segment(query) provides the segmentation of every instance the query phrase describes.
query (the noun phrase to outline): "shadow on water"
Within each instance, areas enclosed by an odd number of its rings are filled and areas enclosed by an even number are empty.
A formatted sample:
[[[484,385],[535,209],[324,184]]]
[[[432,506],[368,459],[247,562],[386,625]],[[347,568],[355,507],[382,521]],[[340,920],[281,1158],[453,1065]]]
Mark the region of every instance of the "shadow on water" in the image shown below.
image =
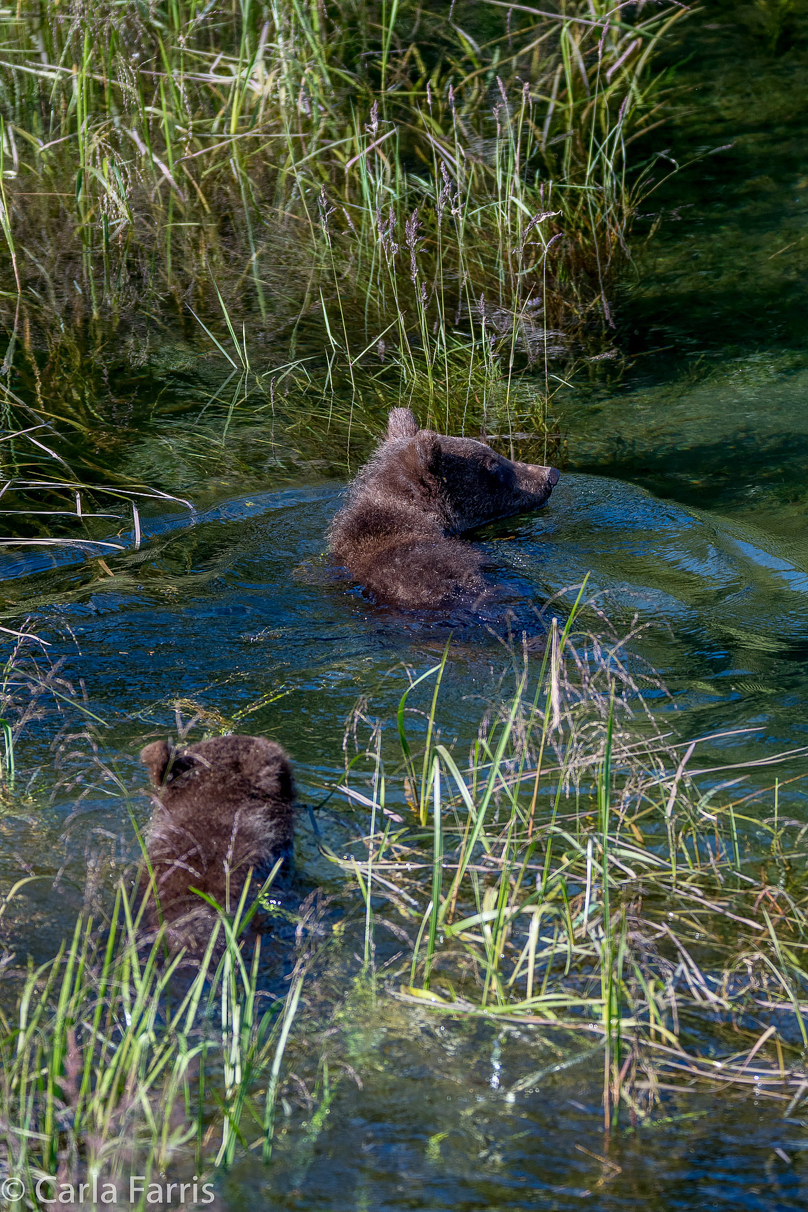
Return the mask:
[[[110,788],[86,772],[86,749],[75,768],[66,754],[61,784],[37,783],[2,822],[2,877],[7,887],[19,876],[21,861],[42,877],[6,914],[6,936],[43,963],[87,897],[87,855],[101,856],[115,872],[136,855],[128,806],[142,828],[150,815],[137,753],[145,741],[175,731],[177,718],[200,717],[199,727],[269,734],[293,753],[302,802],[317,803],[344,778],[343,727],[361,696],[368,716],[392,723],[408,675],[436,664],[451,633],[452,649],[442,688],[442,740],[465,755],[487,706],[512,688],[521,667],[518,641],[511,661],[498,635],[478,622],[407,617],[377,608],[323,568],[324,534],[340,500],[341,485],[316,484],[227,500],[201,513],[143,514],[141,546],[99,559],[71,549],[13,557],[4,583],[7,612],[32,611],[37,630],[51,645],[48,656],[85,682],[92,710],[107,726],[89,730],[121,782]],[[625,1122],[606,1159],[602,1123],[602,1054],[566,1072],[551,1073],[559,1057],[582,1052],[581,1038],[558,1041],[551,1030],[441,1020],[381,997],[374,1008],[335,1021],[363,1087],[342,1076],[325,1122],[279,1132],[271,1178],[257,1160],[245,1157],[221,1183],[226,1207],[418,1209],[516,1207],[657,1207],[798,1208],[805,1191],[800,1169],[776,1155],[802,1159],[802,1123],[782,1123],[753,1099],[727,1095],[716,1113],[715,1096],[670,1097],[651,1127]],[[568,473],[542,512],[497,522],[476,534],[503,597],[522,620],[564,613],[586,574],[598,604],[617,625],[649,625],[636,639],[635,653],[660,669],[673,696],[658,703],[684,737],[753,724],[763,732],[726,742],[723,761],[768,755],[804,742],[808,678],[797,656],[808,639],[808,576],[803,546],[738,520],[665,501],[623,480]],[[344,881],[321,856],[305,813],[300,815],[298,848],[301,895],[316,884],[340,898]],[[350,807],[318,814],[321,836],[335,852],[352,832]],[[48,763],[52,725],[47,720],[20,756],[27,768]],[[514,1083],[537,1070],[550,1070],[535,1088],[510,1095]],[[782,806],[804,818],[804,793],[789,789]],[[401,950],[395,941],[376,948],[379,970]],[[344,921],[349,941],[362,930],[354,908]],[[347,954],[342,977],[361,965]],[[75,730],[63,740],[81,751]]]
[[[791,432],[766,435],[739,429],[723,440],[687,445],[676,442],[628,441],[615,434],[611,451],[596,462],[578,461],[582,470],[605,474],[612,478],[629,480],[661,495],[685,499],[691,504],[706,508],[719,504],[726,509],[750,509],[750,497],[761,496],[771,502],[808,508],[808,490],[805,479],[805,468],[808,461],[808,435]]]
[[[677,120],[669,128],[669,157],[683,168],[651,195],[635,233],[636,276],[620,288],[616,344],[626,359],[620,374],[607,381],[594,371],[589,401],[576,392],[562,410],[573,468],[637,481],[661,495],[709,509],[753,512],[771,529],[802,525],[805,506],[806,282],[808,243],[805,233],[808,148],[804,134],[808,117],[808,11],[804,3],[726,3],[714,0],[684,34],[684,46],[671,56],[680,82],[687,87]],[[645,249],[641,235],[661,218],[662,226]],[[682,65],[681,49],[691,57]]]
[[[640,373],[670,378],[682,356],[768,349],[802,350],[804,343],[806,182],[805,127],[808,110],[808,10],[802,0],[786,3],[740,3],[712,0],[684,33],[684,47],[674,50],[670,60],[686,89],[677,119],[668,128],[668,155],[684,170],[662,183],[646,205],[648,224],[663,216],[663,226],[648,248],[636,281],[625,288],[621,304],[621,347],[636,355],[667,346]],[[794,19],[791,36],[778,52],[767,52],[765,38],[753,28],[756,16],[788,8]],[[681,49],[691,56],[683,65]]]
[[[436,665],[451,634],[453,652],[441,687],[444,740],[467,753],[486,707],[514,684],[521,657],[519,631],[527,630],[539,661],[548,617],[565,614],[581,581],[618,629],[640,624],[635,655],[659,670],[671,694],[657,703],[684,738],[753,725],[760,732],[724,743],[720,759],[740,761],[800,746],[808,727],[808,625],[806,267],[808,68],[800,18],[780,59],[761,57],[731,5],[715,4],[690,71],[703,91],[672,134],[674,157],[729,141],[735,146],[673,180],[658,197],[669,217],[621,302],[619,342],[627,357],[619,382],[598,372],[564,407],[570,466],[541,514],[501,521],[476,533],[502,600],[513,611],[514,651],[490,620],[405,618],[377,608],[323,567],[324,536],[342,487],[297,466],[287,470],[293,485],[268,492],[246,474],[255,438],[245,437],[238,462],[204,484],[206,505],[195,515],[143,507],[141,547],[124,528],[121,553],[67,547],[2,553],[0,573],[5,621],[27,615],[76,686],[81,678],[96,722],[79,719],[57,734],[54,784],[52,719],[32,724],[21,753],[16,799],[0,811],[0,874],[7,887],[25,870],[44,876],[4,917],[6,936],[44,961],[86,899],[87,854],[100,853],[116,872],[136,855],[128,807],[141,827],[150,815],[138,748],[196,716],[199,728],[265,733],[283,743],[294,757],[302,800],[316,804],[344,777],[344,726],[361,697],[369,716],[391,723],[409,674]],[[762,1099],[725,1093],[672,1098],[652,1127],[627,1120],[609,1144],[602,1133],[602,1058],[594,1057],[569,1072],[550,1072],[560,1053],[551,1030],[444,1020],[382,998],[371,1012],[339,1024],[364,1087],[342,1078],[327,1120],[302,1135],[280,1128],[272,1178],[252,1157],[240,1161],[221,1186],[227,1208],[360,1210],[537,1208],[778,1210],[805,1207],[804,1122],[778,1120]],[[305,890],[317,883],[338,894],[342,880],[322,858],[303,814],[297,856]],[[350,808],[319,818],[324,840],[336,850],[352,828]],[[102,764],[90,775],[70,754],[93,744]],[[808,818],[799,782],[782,799],[800,821]],[[510,1098],[514,1082],[541,1068],[548,1072],[535,1087]],[[161,468],[161,434],[149,433],[141,446]],[[193,395],[198,381],[190,369],[176,393]],[[275,457],[274,435],[262,435],[261,457]],[[778,768],[783,780],[804,772],[797,761]],[[121,783],[105,782],[104,762]]]

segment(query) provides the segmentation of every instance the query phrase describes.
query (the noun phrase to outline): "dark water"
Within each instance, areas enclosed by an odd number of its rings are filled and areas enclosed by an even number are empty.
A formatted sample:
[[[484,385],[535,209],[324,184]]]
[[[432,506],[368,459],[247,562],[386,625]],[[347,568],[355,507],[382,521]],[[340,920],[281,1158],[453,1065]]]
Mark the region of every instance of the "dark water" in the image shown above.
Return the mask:
[[[685,737],[745,726],[758,730],[723,745],[724,761],[771,754],[808,744],[808,352],[806,342],[808,53],[799,42],[767,54],[729,6],[718,5],[697,46],[713,68],[687,68],[698,91],[670,136],[677,160],[729,141],[733,146],[686,171],[653,197],[667,219],[619,301],[622,372],[594,370],[561,405],[569,465],[545,512],[491,526],[479,536],[520,625],[539,634],[544,603],[586,576],[613,619],[653,623],[636,648],[662,672],[673,698],[659,702]],[[128,807],[142,825],[149,812],[136,755],[141,745],[201,712],[201,723],[270,734],[293,753],[304,801],[315,803],[342,778],[344,723],[362,695],[370,716],[391,722],[409,670],[419,673],[439,660],[452,621],[425,622],[374,609],[322,568],[323,537],[343,487],[308,468],[285,487],[207,483],[196,515],[180,508],[143,510],[143,545],[108,558],[109,576],[93,553],[26,551],[0,563],[6,617],[29,616],[76,689],[83,678],[89,715],[71,707],[32,726],[19,753],[17,791],[0,816],[0,870],[6,888],[26,869],[48,878],[29,886],[6,914],[6,934],[18,949],[48,959],[84,898],[88,853],[104,853],[110,880],[135,853]],[[228,1208],[387,1209],[659,1208],[796,1209],[806,1205],[805,1124],[781,1120],[782,1105],[728,1093],[669,1098],[652,1125],[603,1137],[600,1056],[549,1077],[528,1094],[508,1095],[518,1078],[585,1044],[523,1028],[441,1020],[383,997],[340,1026],[347,1056],[364,1084],[341,1080],[323,1128],[281,1135],[272,1172],[246,1159],[220,1185]],[[481,627],[456,626],[441,715],[445,736],[465,746],[490,700],[514,685],[500,640]],[[298,858],[302,881],[340,893],[341,876],[320,858],[304,816]],[[320,823],[335,848],[350,827],[350,807]],[[787,792],[790,813],[808,821],[800,783]],[[783,779],[802,773],[801,758],[780,766]],[[56,785],[49,747],[59,727]],[[90,740],[99,745],[96,765],[86,764]],[[110,773],[132,790],[129,803]]]

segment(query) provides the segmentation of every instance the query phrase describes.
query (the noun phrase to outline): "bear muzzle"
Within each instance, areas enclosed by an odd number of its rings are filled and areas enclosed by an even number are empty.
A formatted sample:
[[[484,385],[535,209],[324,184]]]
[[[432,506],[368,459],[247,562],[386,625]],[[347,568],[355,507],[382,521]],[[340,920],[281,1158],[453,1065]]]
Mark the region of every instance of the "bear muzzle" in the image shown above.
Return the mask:
[[[558,483],[560,476],[558,470],[552,467],[514,462],[517,485],[521,491],[529,494],[543,497],[546,501],[549,497],[553,487]]]

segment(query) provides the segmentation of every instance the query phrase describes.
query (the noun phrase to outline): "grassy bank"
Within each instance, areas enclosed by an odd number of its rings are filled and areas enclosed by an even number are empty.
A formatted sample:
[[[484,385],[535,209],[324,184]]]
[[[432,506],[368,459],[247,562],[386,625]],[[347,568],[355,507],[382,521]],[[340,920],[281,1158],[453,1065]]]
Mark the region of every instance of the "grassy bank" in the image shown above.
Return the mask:
[[[608,352],[611,284],[626,260],[633,216],[652,178],[668,171],[652,154],[654,131],[665,118],[669,79],[655,69],[656,58],[687,10],[680,6],[567,1],[555,13],[496,4],[365,3],[242,4],[226,11],[179,0],[160,5],[76,4],[39,0],[4,16],[0,46],[2,315],[9,337],[3,363],[5,415],[10,431],[43,422],[58,428],[75,474],[99,483],[106,467],[120,472],[121,433],[159,415],[167,387],[174,419],[205,407],[207,424],[222,438],[242,421],[277,419],[281,451],[340,461],[365,449],[392,397],[413,403],[424,423],[509,436],[523,430],[551,444],[550,400],[575,361]],[[4,448],[19,477],[40,467],[44,456],[30,441],[13,438]],[[183,409],[169,383],[197,373],[206,355],[214,360]]]

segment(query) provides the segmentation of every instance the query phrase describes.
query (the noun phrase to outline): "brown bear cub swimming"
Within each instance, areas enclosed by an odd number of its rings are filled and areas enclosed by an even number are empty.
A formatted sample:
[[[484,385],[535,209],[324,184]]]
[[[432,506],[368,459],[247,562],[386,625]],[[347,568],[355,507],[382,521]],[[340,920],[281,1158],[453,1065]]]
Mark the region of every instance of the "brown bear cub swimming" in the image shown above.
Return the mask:
[[[172,749],[165,740],[148,744],[140,753],[155,788],[155,811],[148,831],[147,852],[162,917],[171,946],[184,946],[192,953],[205,947],[217,917],[215,910],[190,889],[197,888],[231,911],[237,907],[251,867],[254,875],[253,888],[256,892],[280,857],[290,866],[294,829],[294,785],[290,761],[280,745],[259,737],[230,735]]]
[[[420,429],[411,410],[397,407],[390,412],[387,435],[350,487],[347,503],[335,517],[330,530],[330,551],[378,602],[411,610],[474,603],[485,593],[481,553],[454,537],[488,521],[544,506],[560,476],[554,468],[511,461],[480,441],[446,436]]]

